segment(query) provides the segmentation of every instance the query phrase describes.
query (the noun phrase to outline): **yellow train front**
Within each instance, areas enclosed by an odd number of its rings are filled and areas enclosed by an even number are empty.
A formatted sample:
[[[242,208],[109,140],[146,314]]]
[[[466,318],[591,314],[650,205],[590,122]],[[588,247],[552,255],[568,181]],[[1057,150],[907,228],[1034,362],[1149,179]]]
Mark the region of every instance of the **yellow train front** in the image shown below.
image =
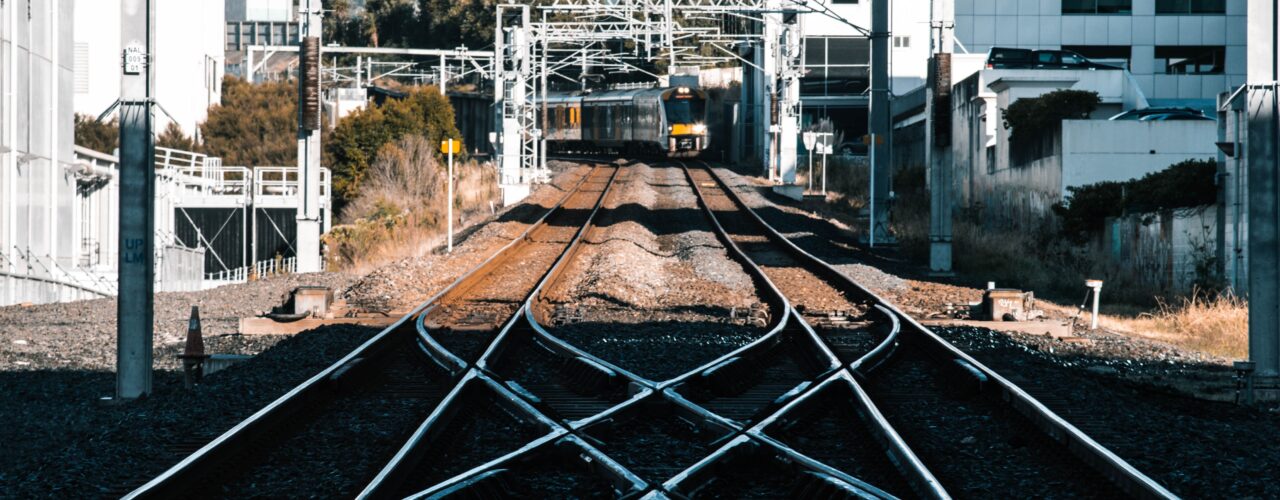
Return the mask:
[[[590,93],[551,93],[546,100],[546,137],[549,151],[555,154],[587,154],[612,153],[636,156],[653,155],[668,157],[694,157],[709,146],[709,138],[706,122],[706,94],[700,90],[687,87],[603,91]]]

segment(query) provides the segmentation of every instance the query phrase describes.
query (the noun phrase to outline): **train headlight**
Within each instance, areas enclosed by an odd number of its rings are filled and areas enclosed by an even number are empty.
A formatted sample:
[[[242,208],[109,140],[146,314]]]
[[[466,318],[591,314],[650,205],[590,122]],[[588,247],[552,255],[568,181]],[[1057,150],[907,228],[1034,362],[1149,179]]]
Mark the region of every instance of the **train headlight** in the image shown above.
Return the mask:
[[[692,129],[695,134],[702,134],[706,132],[706,126],[703,124],[698,123],[700,124],[697,124],[693,125]]]

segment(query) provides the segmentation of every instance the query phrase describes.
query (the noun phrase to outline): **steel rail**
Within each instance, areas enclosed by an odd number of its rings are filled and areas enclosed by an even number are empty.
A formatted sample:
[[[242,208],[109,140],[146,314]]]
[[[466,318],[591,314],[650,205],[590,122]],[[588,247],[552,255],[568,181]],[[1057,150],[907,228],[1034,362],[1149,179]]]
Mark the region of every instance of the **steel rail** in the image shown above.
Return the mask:
[[[440,426],[436,425],[445,411],[457,400],[456,395],[461,389],[461,382],[447,400],[442,402],[431,415],[420,424],[411,437],[403,444],[395,455],[365,487],[357,498],[385,498],[404,481],[410,469],[417,465],[426,453],[424,446]],[[492,373],[481,371],[449,352],[437,341],[431,338],[425,327],[419,327],[418,332],[420,344],[435,363],[441,363],[440,356],[450,364],[463,363],[460,375],[464,381],[477,377],[490,382],[497,392],[513,400],[527,413],[563,432],[563,427],[534,408],[524,399],[513,393],[506,387],[493,381]],[[609,196],[622,169],[617,166],[608,166],[613,169],[586,220],[575,231],[569,242],[557,255],[552,266],[538,282],[540,287],[551,274],[573,255],[572,251],[588,229],[592,227],[601,208]],[[492,340],[477,364],[493,351],[496,344],[508,336],[510,331],[522,318],[530,300],[536,292],[536,288],[529,292],[522,304],[504,324],[497,336]],[[487,466],[483,464],[453,478],[457,479]],[[511,244],[518,243],[531,236],[532,228]],[[583,180],[579,188],[597,171],[593,170]],[[562,208],[567,196],[557,208]]]
[[[575,241],[567,254],[568,258],[559,261],[532,293],[525,309],[526,318],[537,334],[548,341],[589,360],[607,367],[643,386],[659,389],[679,383],[695,375],[708,367],[737,355],[779,334],[788,325],[790,305],[786,298],[760,269],[756,268],[736,244],[726,236],[716,220],[712,217],[708,220],[713,226],[714,232],[734,260],[744,267],[756,285],[757,289],[771,308],[772,323],[761,337],[747,344],[672,379],[660,381],[650,380],[589,353],[554,335],[538,318],[539,304],[544,303],[543,293],[552,284],[556,282],[565,271],[568,264],[581,248],[580,241]]]
[[[959,360],[977,369],[992,384],[982,384],[984,392],[994,388],[993,400],[1002,402],[1026,418],[1047,436],[1060,444],[1076,457],[1111,481],[1129,495],[1145,498],[1178,498],[1174,494],[1065,420],[1017,386],[936,334],[886,300],[850,279],[843,277],[861,296],[891,313],[903,326],[905,335],[911,335],[911,340],[920,342],[935,354]],[[770,239],[793,254],[830,272],[844,276],[828,264],[800,248],[776,230],[747,205],[711,166],[704,162],[704,168],[740,209],[749,214],[768,235]],[[864,378],[868,374],[859,372]]]
[[[886,452],[898,468],[903,477],[917,494],[926,498],[950,498],[942,485],[883,416],[868,397],[860,397],[855,404],[870,432],[879,439]],[[892,352],[899,341],[900,324],[892,314],[887,314],[890,330],[878,346],[852,363],[849,369],[854,374],[859,373],[853,368],[869,365],[879,365],[887,354]],[[803,265],[811,265],[820,271],[819,278],[827,278],[828,282],[834,281],[852,290],[866,291],[846,276],[806,252],[799,261]],[[704,210],[716,223],[716,227],[726,240],[732,240],[705,200],[705,195],[686,163],[680,163]],[[722,192],[732,201],[738,209],[753,216],[757,222],[763,225],[763,221],[706,165],[707,170]],[[766,425],[795,407],[795,403],[806,396],[802,395],[753,427],[751,434],[758,439],[763,435],[761,431]],[[814,334],[828,350],[832,350],[799,313],[792,310],[788,314],[794,314],[798,323],[807,331]],[[823,384],[815,384],[803,394],[813,394]],[[859,395],[866,395],[857,382],[850,378]],[[764,274],[757,264],[748,259],[748,266]],[[886,309],[876,308],[872,311],[891,312]]]
[[[397,321],[357,347],[345,356],[284,394],[151,480],[126,495],[125,499],[146,498],[162,498],[178,496],[212,470],[224,464],[276,429],[290,422],[292,417],[335,398],[339,393],[338,386],[358,376],[359,372],[375,368],[374,360],[387,353],[388,348],[403,336],[412,334],[412,323],[428,309],[455,289],[484,274],[483,270],[502,261],[506,253],[528,237],[534,230],[540,227],[586,184],[587,180],[601,167],[597,165],[572,186],[552,207],[517,237]]]

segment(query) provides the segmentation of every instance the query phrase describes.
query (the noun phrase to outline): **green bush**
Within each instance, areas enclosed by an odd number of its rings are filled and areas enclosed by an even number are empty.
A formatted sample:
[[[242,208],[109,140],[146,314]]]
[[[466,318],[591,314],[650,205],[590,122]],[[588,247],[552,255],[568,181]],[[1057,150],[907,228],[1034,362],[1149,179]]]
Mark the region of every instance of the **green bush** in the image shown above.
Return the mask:
[[[1068,197],[1053,207],[1054,212],[1061,218],[1061,230],[1066,237],[1077,243],[1083,243],[1103,229],[1106,217],[1115,217],[1130,213],[1141,213],[1209,205],[1216,201],[1217,190],[1214,180],[1218,168],[1215,160],[1186,160],[1158,172],[1150,173],[1141,178],[1122,182],[1104,182],[1068,188]]]
[[[74,140],[76,145],[107,154],[113,154],[118,147],[119,131],[118,121],[114,118],[107,122],[98,121],[92,116],[80,114],[76,114],[74,118]]]
[[[432,144],[439,144],[442,139],[460,137],[454,122],[454,112],[447,98],[434,87],[422,87],[410,91],[408,96],[401,100],[390,99],[380,106],[372,105],[343,118],[325,140],[325,164],[330,168],[333,176],[334,203],[340,208],[358,196],[362,182],[371,163],[383,146],[409,135],[422,135]]]
[[[224,165],[245,166],[288,166],[297,164],[297,108],[298,92],[296,82],[277,82],[250,84],[243,80],[229,76],[224,78],[221,103],[210,108],[207,119],[201,126],[204,153],[222,158]]]
[[[1101,101],[1098,92],[1065,89],[1047,93],[1039,97],[1018,99],[1003,111],[1004,128],[1011,129],[1010,142],[1016,145],[1028,145],[1035,142],[1066,119],[1086,119],[1096,110]]]

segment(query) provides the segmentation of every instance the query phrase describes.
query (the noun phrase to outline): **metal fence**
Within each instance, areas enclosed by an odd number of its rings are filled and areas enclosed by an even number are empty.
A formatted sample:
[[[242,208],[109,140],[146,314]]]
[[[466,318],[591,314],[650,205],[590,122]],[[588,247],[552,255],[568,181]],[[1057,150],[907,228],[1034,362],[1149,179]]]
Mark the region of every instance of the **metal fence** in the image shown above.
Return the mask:
[[[290,274],[296,272],[296,257],[285,258],[260,261],[252,265],[218,272],[205,274],[203,287],[207,289],[228,284],[245,282],[252,278],[257,279],[280,274]]]

